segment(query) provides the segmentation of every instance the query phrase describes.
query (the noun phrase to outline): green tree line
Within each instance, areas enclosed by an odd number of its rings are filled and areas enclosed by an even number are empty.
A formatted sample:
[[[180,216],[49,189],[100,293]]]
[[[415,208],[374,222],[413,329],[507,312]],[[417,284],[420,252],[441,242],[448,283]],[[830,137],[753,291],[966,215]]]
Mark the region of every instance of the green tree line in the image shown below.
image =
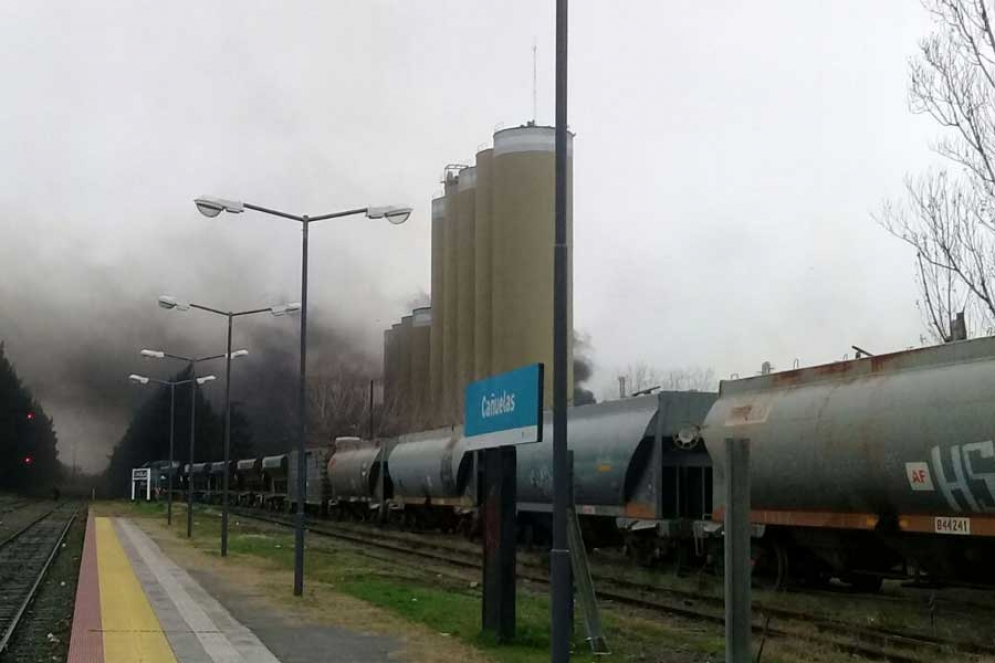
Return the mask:
[[[62,468],[58,461],[57,439],[52,420],[21,380],[5,353],[4,346],[0,341],[0,490],[23,492],[43,492],[58,484],[61,480]]]

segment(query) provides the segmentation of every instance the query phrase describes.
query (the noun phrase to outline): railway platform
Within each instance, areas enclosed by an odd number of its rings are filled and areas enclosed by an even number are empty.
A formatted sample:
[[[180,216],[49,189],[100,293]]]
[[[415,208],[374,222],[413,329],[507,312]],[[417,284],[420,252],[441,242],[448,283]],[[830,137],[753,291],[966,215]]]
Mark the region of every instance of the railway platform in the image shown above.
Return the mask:
[[[237,620],[189,574],[166,556],[151,538],[126,518],[95,517],[91,515],[88,519],[77,590],[68,663],[240,663],[280,663],[278,659],[251,630]]]

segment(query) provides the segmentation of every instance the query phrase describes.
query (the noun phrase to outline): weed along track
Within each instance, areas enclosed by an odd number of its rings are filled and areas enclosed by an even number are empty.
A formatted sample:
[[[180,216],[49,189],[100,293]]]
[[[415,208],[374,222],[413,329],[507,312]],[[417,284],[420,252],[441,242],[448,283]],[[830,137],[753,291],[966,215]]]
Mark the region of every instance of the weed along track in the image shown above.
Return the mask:
[[[767,605],[755,600],[753,629],[757,637],[808,642],[867,659],[906,662],[948,660],[969,660],[974,656],[995,655],[995,647],[942,637],[935,637],[887,626],[869,626],[850,621],[821,617],[810,613]],[[325,537],[370,550],[383,551],[375,559],[415,566],[426,560],[463,570],[481,568],[481,550],[468,542],[443,540],[440,536],[384,531],[361,525],[340,525],[326,521],[311,522],[308,529],[313,535]],[[716,625],[724,624],[722,597],[617,577],[603,573],[593,573],[598,597],[604,602]],[[519,553],[518,577],[534,585],[548,585],[548,573],[539,556],[531,553]],[[290,518],[241,509],[234,509],[239,517],[290,528],[295,525]],[[896,602],[890,597],[880,602],[887,605]],[[861,597],[867,603],[873,603],[873,598]]]

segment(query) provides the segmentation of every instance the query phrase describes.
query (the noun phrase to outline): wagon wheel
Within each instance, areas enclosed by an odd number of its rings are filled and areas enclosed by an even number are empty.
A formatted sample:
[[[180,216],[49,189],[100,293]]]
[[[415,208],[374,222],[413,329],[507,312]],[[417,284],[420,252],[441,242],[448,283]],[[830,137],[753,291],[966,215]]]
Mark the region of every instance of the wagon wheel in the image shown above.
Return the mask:
[[[781,542],[776,541],[758,543],[753,546],[751,557],[753,584],[758,588],[770,591],[776,591],[784,589],[787,585],[789,574],[789,562],[787,550]]]

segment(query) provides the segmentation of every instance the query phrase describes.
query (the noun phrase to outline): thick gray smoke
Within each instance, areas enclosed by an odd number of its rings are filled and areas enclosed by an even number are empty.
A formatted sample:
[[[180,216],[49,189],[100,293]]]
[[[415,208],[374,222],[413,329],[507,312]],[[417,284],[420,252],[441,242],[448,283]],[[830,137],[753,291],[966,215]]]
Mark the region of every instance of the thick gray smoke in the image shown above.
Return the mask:
[[[573,347],[574,404],[578,406],[593,404],[597,401],[593,392],[583,386],[593,376],[593,362],[590,357],[591,345],[589,335],[574,330]]]
[[[193,301],[221,308],[230,302],[250,307],[296,300],[299,296],[274,290],[262,281],[255,254],[187,249],[183,253],[184,263],[208,267],[181,279],[158,277],[154,271],[129,280],[129,265],[102,266],[84,262],[65,268],[66,258],[58,256],[59,269],[21,267],[19,274],[37,276],[29,281],[8,278],[0,281],[0,337],[5,341],[8,354],[25,381],[55,420],[61,461],[68,465],[75,461],[83,471],[99,471],[124,432],[134,410],[152,391],[129,383],[128,374],[135,373],[166,379],[182,368],[181,362],[143,359],[138,354],[142,348],[162,349],[176,354],[200,356],[224,352],[226,337],[225,319],[198,312],[165,311],[156,305],[158,294],[190,294]],[[232,346],[249,348],[251,355],[233,362],[232,400],[241,404],[252,428],[254,444],[261,452],[285,448],[296,421],[299,319],[295,316],[277,318],[265,314],[236,320]],[[319,376],[329,364],[374,367],[377,342],[340,314],[361,309],[370,302],[351,302],[342,292],[334,307],[320,282],[312,287],[325,296],[311,299],[309,322],[309,371]],[[200,364],[200,374],[215,373],[219,379],[205,388],[205,395],[219,408],[224,394],[224,361]],[[154,258],[167,269],[170,261],[161,255]],[[295,282],[292,259],[286,281]],[[247,301],[244,293],[264,293]]]

